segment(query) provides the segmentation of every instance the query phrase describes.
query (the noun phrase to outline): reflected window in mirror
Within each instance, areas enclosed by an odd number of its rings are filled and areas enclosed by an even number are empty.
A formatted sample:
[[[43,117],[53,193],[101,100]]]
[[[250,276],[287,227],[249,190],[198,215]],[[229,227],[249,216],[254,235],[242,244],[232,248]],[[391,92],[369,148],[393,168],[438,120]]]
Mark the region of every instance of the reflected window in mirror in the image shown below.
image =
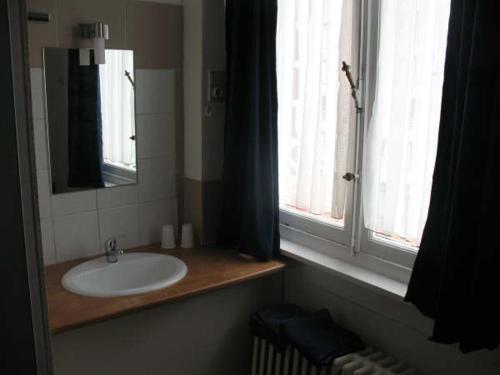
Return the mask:
[[[133,51],[106,50],[106,64],[99,65],[100,90],[101,96],[102,132],[103,148],[104,172],[113,175],[112,170],[121,169],[135,173],[136,167],[134,94],[133,57]]]

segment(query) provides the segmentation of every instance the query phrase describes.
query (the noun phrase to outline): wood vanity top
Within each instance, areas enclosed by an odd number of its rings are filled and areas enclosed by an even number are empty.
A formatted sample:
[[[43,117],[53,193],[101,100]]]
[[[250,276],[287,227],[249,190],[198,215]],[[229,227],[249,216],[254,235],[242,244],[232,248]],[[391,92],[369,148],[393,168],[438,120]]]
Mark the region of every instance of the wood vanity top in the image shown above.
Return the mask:
[[[233,251],[213,248],[203,248],[164,250],[157,245],[130,250],[154,252],[176,256],[184,261],[188,268],[188,273],[181,281],[164,289],[144,294],[121,297],[104,298],[86,297],[66,291],[61,284],[61,279],[65,272],[76,265],[89,258],[70,261],[45,267],[45,277],[47,293],[49,322],[49,326],[53,334],[58,333],[91,323],[105,320],[132,312],[158,306],[168,302],[192,296],[278,272],[284,269],[286,262],[281,260],[259,261],[239,254]]]

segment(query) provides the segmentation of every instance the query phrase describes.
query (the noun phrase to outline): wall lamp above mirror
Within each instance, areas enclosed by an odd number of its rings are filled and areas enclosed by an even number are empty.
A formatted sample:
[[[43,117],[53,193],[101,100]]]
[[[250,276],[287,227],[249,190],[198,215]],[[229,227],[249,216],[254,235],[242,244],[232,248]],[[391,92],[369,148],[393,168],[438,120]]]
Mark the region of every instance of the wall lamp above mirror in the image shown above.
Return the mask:
[[[89,64],[81,65],[81,49],[44,48],[44,65],[48,119],[48,132],[50,156],[50,168],[53,194],[100,188],[104,188],[137,183],[136,136],[134,75],[134,53],[130,50],[105,50],[105,64],[96,64],[96,57],[93,49],[87,49]]]
[[[105,41],[109,39],[109,26],[100,22],[95,23],[87,24],[80,24],[81,34],[82,38],[89,39],[93,40],[94,50],[94,60],[95,64],[105,64],[106,55],[105,52]],[[90,51],[87,49],[80,49],[80,64],[82,64],[82,51],[87,53]]]

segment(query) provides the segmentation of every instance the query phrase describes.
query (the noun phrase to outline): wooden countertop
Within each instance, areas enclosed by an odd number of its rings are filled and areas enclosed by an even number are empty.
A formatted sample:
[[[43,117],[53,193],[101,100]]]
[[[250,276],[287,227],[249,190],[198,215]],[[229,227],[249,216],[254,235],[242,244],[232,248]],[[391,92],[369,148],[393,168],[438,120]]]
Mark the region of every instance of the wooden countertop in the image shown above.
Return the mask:
[[[157,252],[175,256],[184,261],[189,269],[187,275],[177,283],[164,289],[149,293],[123,297],[99,298],[82,296],[65,290],[61,284],[61,279],[65,272],[76,265],[89,258],[74,260],[45,267],[45,276],[48,305],[49,326],[53,334],[58,333],[91,323],[105,320],[132,312],[158,306],[174,300],[185,298],[267,275],[283,270],[286,265],[285,261],[275,260],[264,262],[247,257],[230,250],[222,250],[214,248],[203,248],[164,250],[157,245],[130,250],[131,252],[140,251]]]

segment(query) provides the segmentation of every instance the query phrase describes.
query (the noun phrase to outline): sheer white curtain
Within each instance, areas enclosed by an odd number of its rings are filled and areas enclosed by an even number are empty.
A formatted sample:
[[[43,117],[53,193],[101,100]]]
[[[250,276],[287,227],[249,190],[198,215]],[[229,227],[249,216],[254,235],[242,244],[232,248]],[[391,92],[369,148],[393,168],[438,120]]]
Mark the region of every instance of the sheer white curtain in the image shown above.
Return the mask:
[[[345,78],[341,70],[341,60],[351,61],[352,47],[351,35],[352,23],[352,0],[278,0],[277,58],[278,98],[279,167],[280,207],[299,210],[307,214],[318,215],[329,218],[342,219],[344,215],[345,193],[345,181],[340,178],[346,171],[348,144],[352,107]]]
[[[363,201],[365,225],[369,230],[404,239],[415,245],[419,244],[427,216],[437,144],[450,0],[381,0],[379,52],[377,65],[376,90],[373,112],[365,140],[363,170]]]
[[[134,168],[136,160],[135,155],[135,142],[129,138],[135,134],[134,95],[134,90],[132,85],[125,75],[125,71],[130,72],[132,79],[134,74],[133,59],[133,51],[110,50],[106,50],[106,64],[99,65],[102,123],[103,153],[104,162]]]

